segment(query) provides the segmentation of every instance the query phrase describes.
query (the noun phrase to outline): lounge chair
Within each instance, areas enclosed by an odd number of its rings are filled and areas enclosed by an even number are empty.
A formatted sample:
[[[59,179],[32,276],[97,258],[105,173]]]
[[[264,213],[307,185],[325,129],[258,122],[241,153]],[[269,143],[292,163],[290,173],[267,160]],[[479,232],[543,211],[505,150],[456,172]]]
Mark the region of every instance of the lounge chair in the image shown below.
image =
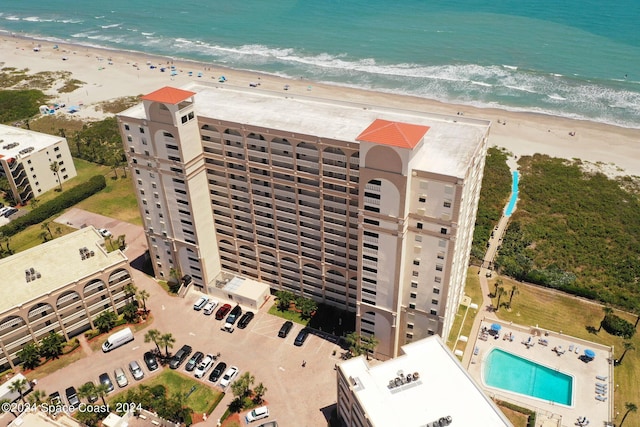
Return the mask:
[[[607,399],[608,398],[603,396],[597,395],[596,394],[595,399],[596,399],[600,401],[605,402]]]
[[[569,347],[569,352],[573,352],[574,350],[574,346],[572,343]]]
[[[476,346],[473,353],[476,357],[479,353],[479,348]]]
[[[607,384],[603,383],[596,383],[596,386],[603,387],[601,388],[606,388],[607,386]]]
[[[598,375],[597,377],[596,375],[596,379],[602,381],[606,381],[608,377],[609,376],[602,376]]]

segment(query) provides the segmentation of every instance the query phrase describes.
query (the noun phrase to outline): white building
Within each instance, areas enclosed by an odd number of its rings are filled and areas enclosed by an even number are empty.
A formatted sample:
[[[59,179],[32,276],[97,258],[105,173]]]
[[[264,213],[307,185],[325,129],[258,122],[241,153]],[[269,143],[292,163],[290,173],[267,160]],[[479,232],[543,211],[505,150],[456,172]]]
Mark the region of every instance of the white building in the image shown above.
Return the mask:
[[[54,188],[76,176],[76,171],[66,139],[62,137],[50,135],[5,125],[0,125],[0,171],[8,180],[16,203],[23,204],[32,198],[36,198],[47,191]],[[58,174],[52,171],[51,166],[54,161],[58,163]]]
[[[198,287],[210,287],[221,270],[268,282],[272,288],[289,290],[357,313],[357,331],[375,335],[379,340],[378,357],[393,357],[404,343],[436,333],[447,336],[463,293],[486,152],[490,122],[402,110],[249,89],[192,84],[185,89],[165,87],[143,97],[143,103],[119,114],[119,124],[131,168],[156,275],[167,278],[172,268],[191,277]]]
[[[466,371],[437,335],[402,346],[403,355],[375,366],[369,365],[363,355],[341,363],[337,368],[337,409],[339,415],[347,427],[386,427],[391,426],[414,427],[472,426],[487,427],[513,426],[504,415]]]
[[[127,257],[119,250],[108,252],[104,246],[104,239],[94,227],[87,227],[0,260],[3,286],[0,290],[0,370],[14,368],[18,361],[18,353],[26,344],[39,341],[51,332],[58,333],[67,340],[95,326],[93,322],[103,311],[120,312],[128,301],[124,286],[132,283]]]

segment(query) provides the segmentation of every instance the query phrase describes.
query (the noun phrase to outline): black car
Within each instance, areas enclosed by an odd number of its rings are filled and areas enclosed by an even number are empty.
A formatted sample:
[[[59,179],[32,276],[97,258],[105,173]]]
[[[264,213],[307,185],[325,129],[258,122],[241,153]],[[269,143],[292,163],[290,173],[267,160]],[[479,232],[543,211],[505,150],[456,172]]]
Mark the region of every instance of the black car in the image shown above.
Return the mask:
[[[192,347],[188,345],[183,345],[179,351],[173,356],[169,364],[171,369],[177,369],[192,352]]]
[[[149,371],[153,371],[157,369],[158,369],[158,362],[156,356],[150,351],[148,351],[144,353],[144,361]]]
[[[62,405],[60,394],[57,390],[56,392],[51,393],[49,396],[49,400],[51,403],[52,404],[57,406]]]
[[[198,364],[203,359],[204,355],[202,352],[198,351],[190,358],[185,367],[186,371],[193,371]]]
[[[238,319],[242,314],[242,310],[240,306],[236,305],[231,311],[227,317],[226,322],[226,323],[231,324],[233,325]]]
[[[65,390],[65,394],[68,402],[70,406],[76,408],[79,406],[80,402],[77,395],[76,389],[74,387],[70,387]]]
[[[295,339],[294,344],[296,346],[302,346],[304,343],[309,333],[309,331],[307,328],[303,328],[298,334]]]
[[[99,382],[107,386],[107,392],[110,392],[114,390],[114,387],[112,382],[108,374],[109,373],[102,373],[99,377]]]
[[[282,338],[285,338],[293,327],[293,323],[290,321],[286,321],[281,327],[278,333],[278,336]]]
[[[251,312],[246,312],[240,319],[238,322],[238,328],[243,329],[248,325],[253,318],[255,313]]]
[[[227,365],[223,362],[219,362],[214,368],[210,375],[208,379],[212,382],[216,382],[224,372],[226,369]]]

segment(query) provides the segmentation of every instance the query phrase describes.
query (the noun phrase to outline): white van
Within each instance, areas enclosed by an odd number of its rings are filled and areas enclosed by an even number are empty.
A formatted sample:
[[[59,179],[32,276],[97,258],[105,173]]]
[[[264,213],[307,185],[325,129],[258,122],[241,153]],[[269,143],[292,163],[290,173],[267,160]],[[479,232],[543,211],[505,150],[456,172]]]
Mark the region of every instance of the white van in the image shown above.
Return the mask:
[[[107,340],[102,346],[103,352],[108,352],[116,348],[133,340],[134,338],[133,334],[130,328],[126,328],[109,336]]]

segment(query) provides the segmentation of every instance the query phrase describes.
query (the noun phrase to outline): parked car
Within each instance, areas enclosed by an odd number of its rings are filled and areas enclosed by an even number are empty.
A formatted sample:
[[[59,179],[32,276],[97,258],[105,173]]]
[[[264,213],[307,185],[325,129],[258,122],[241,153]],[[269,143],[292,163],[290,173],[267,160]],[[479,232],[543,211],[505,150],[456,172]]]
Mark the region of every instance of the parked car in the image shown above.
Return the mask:
[[[192,352],[192,348],[188,345],[183,345],[181,349],[173,356],[169,364],[171,369],[177,369]]]
[[[197,351],[198,352],[194,353],[192,357],[190,358],[185,366],[186,371],[193,371],[200,362],[204,356],[203,352]]]
[[[88,396],[87,395],[87,399],[89,403],[93,403],[97,401],[98,399],[98,395],[95,393]],[[95,388],[95,384],[91,381],[85,383],[85,386],[89,384],[93,385]]]
[[[291,321],[288,321],[284,322],[280,329],[277,335],[281,338],[285,338],[289,333],[293,326],[293,324]]]
[[[238,319],[242,314],[242,310],[240,306],[236,305],[231,311],[227,317],[226,322],[227,323],[233,325]]]
[[[256,408],[246,414],[245,418],[247,423],[266,418],[269,416],[269,410],[267,406],[262,406],[257,408]]]
[[[209,301],[208,297],[202,296],[194,303],[193,309],[194,307],[194,310],[199,311],[203,309],[208,302]]]
[[[265,423],[264,423],[256,427],[278,427],[278,425],[277,421],[270,421]]]
[[[144,377],[144,373],[136,360],[130,362],[128,366],[133,378],[136,380],[140,380]]]
[[[201,378],[206,374],[213,364],[214,360],[214,356],[210,354],[207,354],[206,356],[200,363],[197,367],[194,374],[196,378]]]
[[[220,386],[224,388],[228,386],[233,378],[237,375],[238,371],[238,368],[234,366],[231,366],[225,373],[221,380],[220,381]]]
[[[227,367],[226,363],[222,362],[219,362],[214,368],[213,370],[209,376],[208,380],[215,383],[220,377],[223,373]]]
[[[146,351],[143,356],[144,362],[149,370],[149,371],[153,371],[157,369],[158,369],[158,364],[156,356],[150,351]]]
[[[98,232],[104,237],[112,237],[112,233],[108,230],[104,228],[100,228],[102,229],[98,229]]]
[[[238,322],[238,328],[243,329],[247,327],[247,326],[253,318],[255,313],[251,312],[246,312],[240,319]]]
[[[69,387],[65,390],[65,394],[68,402],[70,406],[76,408],[80,405],[80,401],[78,398],[76,390],[74,387]]]
[[[217,320],[221,320],[228,314],[231,309],[231,305],[229,304],[225,304],[219,308],[216,313],[215,317]]]
[[[49,395],[49,399],[52,405],[58,406],[62,405],[60,394],[57,390],[56,392],[54,392]]]
[[[18,209],[14,208],[10,208],[2,215],[6,218],[8,218],[12,215],[18,212]]]
[[[107,387],[107,392],[110,392],[114,390],[114,387],[112,382],[108,374],[104,373],[99,376],[99,381],[101,384],[105,384]]]
[[[121,368],[116,368],[114,371],[114,375],[117,385],[122,388],[128,385],[128,380],[123,369]]]
[[[303,328],[298,334],[295,339],[294,344],[296,346],[302,346],[307,338],[309,334],[309,330],[307,328]]]
[[[211,315],[217,306],[218,305],[218,301],[214,300],[209,300],[209,301],[204,308],[203,311],[205,315]]]

